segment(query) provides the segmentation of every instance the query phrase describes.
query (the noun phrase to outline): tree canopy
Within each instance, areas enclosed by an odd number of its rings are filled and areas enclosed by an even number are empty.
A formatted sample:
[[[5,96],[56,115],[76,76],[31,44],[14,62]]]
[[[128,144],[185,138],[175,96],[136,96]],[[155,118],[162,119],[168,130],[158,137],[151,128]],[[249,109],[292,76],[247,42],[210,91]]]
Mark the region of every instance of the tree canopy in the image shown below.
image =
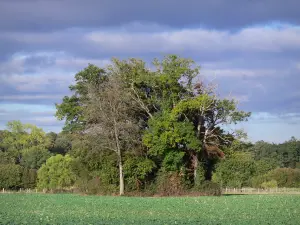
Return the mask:
[[[266,188],[276,186],[297,186],[300,182],[299,174],[300,162],[300,141],[294,138],[282,144],[273,144],[262,141],[256,143],[244,142],[245,134],[239,130],[230,131],[229,126],[246,121],[252,114],[239,109],[237,101],[220,96],[216,84],[202,81],[199,77],[200,68],[193,60],[173,55],[168,55],[161,59],[154,59],[150,65],[140,59],[132,58],[124,60],[113,58],[110,64],[102,68],[90,64],[75,75],[75,83],[69,86],[72,95],[63,97],[60,103],[55,104],[57,119],[65,121],[63,131],[57,134],[53,132],[47,133],[34,125],[14,121],[8,122],[6,130],[0,132],[0,188],[28,188],[37,187],[41,189],[76,189],[85,193],[109,194],[117,192],[121,195],[131,192],[148,192],[168,195],[179,194],[186,190],[201,191],[211,194],[221,194],[221,186],[236,187],[250,186]]]

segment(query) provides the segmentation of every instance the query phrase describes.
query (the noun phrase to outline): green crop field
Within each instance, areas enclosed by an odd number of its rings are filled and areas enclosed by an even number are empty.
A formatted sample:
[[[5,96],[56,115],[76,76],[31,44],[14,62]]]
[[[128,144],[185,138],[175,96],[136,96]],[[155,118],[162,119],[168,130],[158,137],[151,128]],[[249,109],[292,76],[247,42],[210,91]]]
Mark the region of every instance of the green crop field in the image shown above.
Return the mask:
[[[248,224],[300,224],[300,196],[294,195],[237,195],[217,197],[187,197],[153,198],[125,197],[115,197],[83,196],[67,194],[0,194],[0,224]]]

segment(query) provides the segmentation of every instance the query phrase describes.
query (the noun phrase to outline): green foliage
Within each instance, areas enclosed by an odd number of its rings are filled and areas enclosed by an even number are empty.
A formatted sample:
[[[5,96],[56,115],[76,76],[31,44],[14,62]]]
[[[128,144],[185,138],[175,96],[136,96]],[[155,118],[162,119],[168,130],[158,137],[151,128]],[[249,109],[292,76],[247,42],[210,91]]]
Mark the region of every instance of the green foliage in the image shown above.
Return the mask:
[[[35,146],[32,147],[27,149],[23,149],[22,154],[21,165],[25,167],[25,168],[34,169],[38,169],[45,163],[47,159],[51,157],[51,153],[46,149],[41,147]]]
[[[6,156],[8,156],[10,162],[13,157],[15,162],[20,162],[22,157],[22,151],[26,149],[34,148],[38,148],[45,149],[47,145],[45,139],[46,141],[46,135],[44,131],[34,125],[30,124],[23,124],[19,121],[11,121],[7,123],[8,130],[4,132],[2,141],[4,146],[6,146]]]
[[[114,156],[110,152],[104,151],[97,151],[93,150],[87,151],[83,151],[87,154],[83,154],[77,150],[77,157],[74,161],[72,165],[72,170],[74,174],[76,174],[77,179],[74,185],[80,191],[84,193],[91,194],[111,194],[116,192],[118,185],[118,170],[116,161]]]
[[[237,153],[231,158],[225,160],[219,163],[213,176],[213,181],[220,183],[223,187],[227,186],[228,187],[235,187],[250,186],[251,182],[251,178],[252,178],[256,171],[255,165],[255,161],[253,159],[250,154],[244,153]]]
[[[251,186],[255,188],[261,188],[261,184],[268,181],[266,181],[267,179],[265,174],[261,174],[263,175],[258,175],[251,178]]]
[[[185,154],[185,152],[179,152],[169,151],[165,156],[162,163],[162,167],[166,169],[168,171],[179,171],[179,170],[183,164],[183,158]]]
[[[204,166],[203,162],[198,162],[198,166],[196,172],[196,178],[194,182],[194,187],[197,188],[201,186],[205,180],[205,172],[206,174],[205,168],[205,164]]]
[[[0,188],[11,189],[15,189],[21,186],[21,168],[19,165],[11,164],[0,164]]]
[[[172,171],[166,171],[162,169],[157,175],[156,180],[156,191],[159,195],[166,196],[179,195],[183,194],[184,190],[186,189],[185,182],[184,178],[181,173]]]
[[[105,71],[102,69],[94,65],[90,64],[85,68],[79,72],[75,75],[76,85],[70,85],[69,89],[74,93],[71,97],[65,96],[63,99],[61,104],[56,104],[56,117],[60,120],[65,120],[64,131],[79,131],[84,129],[86,123],[86,119],[83,114],[84,105],[84,101],[88,100],[88,95],[87,84],[91,84],[96,86],[105,80]]]
[[[256,160],[264,159],[271,160],[275,161],[277,166],[277,167],[296,168],[300,165],[300,141],[294,138],[291,138],[291,139],[281,144],[272,144],[262,141],[257,142],[247,150],[253,154]]]
[[[51,152],[53,152],[57,154],[65,154],[70,151],[72,147],[71,142],[66,136],[61,136],[57,137],[54,143],[54,145],[52,149],[51,148]]]
[[[270,171],[276,168],[277,167],[277,163],[276,160],[272,159],[263,159],[259,160],[256,160],[255,163],[256,172],[254,173],[257,175],[261,175],[265,174]]]
[[[37,170],[35,169],[33,169],[23,168],[22,173],[22,186],[23,188],[27,188],[32,189],[36,187],[37,174]]]
[[[72,164],[75,160],[70,156],[69,155],[63,156],[59,154],[58,155],[50,157],[46,162],[38,171],[38,178],[37,187],[40,189],[61,189],[71,187],[74,183],[76,179],[76,176],[72,170]]]
[[[200,147],[200,142],[195,136],[194,128],[192,124],[188,122],[179,122],[172,119],[170,114],[165,113],[161,116],[156,116],[149,120],[149,129],[146,130],[143,138],[143,142],[149,149],[149,154],[153,156],[158,156],[163,157],[163,161],[162,166],[166,169],[171,171],[174,170],[178,170],[183,164],[182,160],[185,154],[184,150],[187,148],[192,149],[199,151]]]
[[[300,185],[300,169],[282,168],[277,168],[267,173],[266,176],[267,181],[274,180],[276,180],[278,184],[278,187],[299,187]]]
[[[16,158],[15,154],[12,153],[14,152],[4,151],[6,152],[0,151],[0,164],[14,164],[15,162],[15,156]]]
[[[261,185],[262,188],[266,189],[270,188],[274,188],[278,187],[277,181],[275,180],[271,180],[269,181],[263,182]]]
[[[194,187],[194,190],[201,193],[201,195],[216,196],[220,196],[222,194],[222,190],[220,184],[216,183],[212,181],[209,181],[205,180],[199,185]]]
[[[298,169],[284,168],[277,168],[272,170],[265,174],[254,177],[253,177],[252,181],[252,185],[255,187],[262,187],[270,182],[272,182],[276,181],[276,184],[280,187],[294,188],[300,186],[300,170]]]
[[[147,177],[156,167],[155,163],[150,159],[144,158],[145,157],[128,156],[125,161],[124,164],[124,172],[126,184],[126,188],[129,190],[140,190],[142,189]]]
[[[224,156],[220,148],[209,153],[206,146],[207,143],[220,147],[229,146],[236,136],[224,131],[222,126],[247,120],[250,114],[237,109],[237,102],[227,99],[219,99],[213,89],[208,85],[193,83],[193,79],[199,74],[199,68],[192,60],[173,55],[167,55],[161,60],[153,59],[154,70],[147,69],[145,62],[139,59],[132,59],[124,60],[112,59],[112,64],[104,68],[99,68],[91,64],[75,75],[76,84],[70,86],[70,90],[74,93],[71,97],[64,97],[63,102],[56,105],[57,111],[56,115],[58,119],[66,121],[64,131],[83,131],[91,137],[92,145],[85,140],[73,141],[70,154],[77,158],[85,165],[88,173],[81,182],[87,185],[87,181],[99,177],[95,182],[112,184],[102,172],[109,168],[115,171],[116,167],[111,165],[112,160],[119,165],[120,172],[120,185],[122,182],[123,167],[127,188],[134,189],[134,185],[138,183],[144,184],[151,174],[153,182],[158,170],[178,172],[195,170],[197,169],[191,159],[205,162],[207,166],[203,167],[205,178],[210,179],[212,170],[218,160],[210,155]],[[104,157],[106,151],[113,151],[111,155],[115,160]],[[133,156],[125,159],[127,153]],[[193,182],[198,182],[195,176]],[[139,158],[137,163],[135,156]],[[186,172],[184,176],[189,176]],[[105,168],[104,164],[109,166]]]

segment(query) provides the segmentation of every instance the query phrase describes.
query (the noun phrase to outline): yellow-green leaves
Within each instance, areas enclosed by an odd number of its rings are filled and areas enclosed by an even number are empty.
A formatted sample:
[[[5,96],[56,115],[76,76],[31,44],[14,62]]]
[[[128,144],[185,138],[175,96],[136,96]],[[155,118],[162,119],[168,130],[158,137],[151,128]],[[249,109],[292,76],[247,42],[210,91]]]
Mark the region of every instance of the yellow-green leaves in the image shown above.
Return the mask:
[[[76,176],[72,170],[72,164],[75,160],[70,156],[69,155],[63,156],[59,154],[58,155],[50,157],[46,162],[38,171],[38,181],[37,185],[39,189],[44,189],[42,188],[51,189],[59,189],[69,187],[71,187],[74,183],[76,179]]]

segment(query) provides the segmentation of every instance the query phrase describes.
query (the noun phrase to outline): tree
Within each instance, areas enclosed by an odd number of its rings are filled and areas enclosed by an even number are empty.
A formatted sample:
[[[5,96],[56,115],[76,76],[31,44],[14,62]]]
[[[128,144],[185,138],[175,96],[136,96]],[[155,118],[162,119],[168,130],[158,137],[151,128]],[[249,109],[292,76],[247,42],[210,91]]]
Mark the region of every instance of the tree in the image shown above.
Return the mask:
[[[19,165],[11,164],[0,164],[0,188],[11,189],[13,189],[18,188],[21,184],[21,168]]]
[[[201,143],[201,149],[195,149],[191,152],[193,161],[194,173],[194,179],[197,175],[196,173],[198,165],[199,157],[210,166],[209,164],[213,162],[213,157],[216,156],[223,157],[224,153],[220,150],[221,146],[229,146],[236,137],[241,134],[238,132],[229,133],[224,130],[224,126],[247,120],[251,113],[240,111],[236,108],[237,103],[233,100],[223,99],[218,99],[214,93],[210,94],[207,90],[203,90],[203,86],[200,90],[196,84],[197,95],[180,101],[172,110],[173,115],[179,119],[184,118],[189,120],[194,126],[196,132],[196,136]],[[210,180],[211,174],[211,167],[208,169],[206,177]]]
[[[38,169],[45,163],[47,159],[51,157],[51,153],[45,148],[42,148],[37,146],[33,146],[33,147],[26,149],[23,150],[22,153],[21,165],[29,169]]]
[[[134,135],[139,130],[134,117],[134,108],[130,101],[130,97],[124,88],[122,81],[117,74],[111,73],[106,82],[101,83],[98,87],[91,85],[88,86],[88,99],[84,111],[88,124],[89,124],[87,132],[94,137],[98,137],[97,142],[101,148],[115,152],[118,160],[120,189],[120,195],[124,195],[124,183],[123,160],[123,155],[126,150],[132,148],[135,142]]]
[[[104,76],[101,75],[106,74],[104,70],[90,63],[86,68],[76,74],[75,77],[76,85],[70,85],[69,88],[73,93],[72,97],[65,96],[60,104],[55,104],[57,109],[56,113],[56,117],[60,120],[65,120],[65,125],[63,130],[67,132],[73,132],[80,131],[84,130],[86,122],[84,115],[83,116],[84,103],[87,99],[88,95],[88,88],[89,84],[92,85],[96,85],[101,83]]]
[[[154,59],[153,63],[154,69],[148,69],[145,62],[139,59],[132,59],[124,60],[112,59],[112,64],[104,69],[90,65],[76,75],[76,84],[69,88],[75,92],[73,96],[64,98],[63,103],[57,106],[57,118],[66,120],[66,126],[73,127],[68,131],[74,131],[75,127],[80,126],[81,135],[88,135],[93,138],[93,143],[98,146],[99,150],[111,151],[115,153],[118,160],[118,165],[120,180],[120,194],[124,194],[124,173],[123,168],[125,152],[130,152],[132,157],[151,159],[154,163],[145,160],[148,173],[152,171],[150,167],[156,168],[155,173],[163,168],[166,171],[172,171],[188,173],[188,177],[195,183],[197,176],[197,171],[203,168],[205,172],[205,179],[210,180],[213,169],[219,158],[225,158],[222,149],[229,147],[235,138],[241,136],[241,132],[228,133],[225,126],[247,120],[251,113],[238,110],[236,101],[228,99],[221,99],[217,94],[213,84],[195,83],[195,79],[199,74],[199,68],[192,60],[179,57],[175,55],[169,55],[160,60]],[[125,173],[128,178],[138,179],[144,175],[129,174],[141,170],[133,167],[130,162],[135,160],[128,160],[130,173]],[[82,158],[83,152],[90,152],[95,150],[85,149],[79,151]],[[94,165],[99,164],[92,159]]]
[[[40,128],[36,127],[35,125],[29,124],[23,124],[19,121],[12,121],[7,123],[7,126],[8,130],[6,131],[2,140],[7,149],[6,151],[13,157],[14,157],[17,163],[20,163],[22,158],[22,152],[26,149],[28,149],[36,147],[36,148],[45,149],[47,145],[45,132]]]
[[[206,178],[210,180],[215,156],[223,157],[223,153],[219,148],[230,145],[234,138],[242,134],[239,132],[229,133],[223,129],[225,126],[247,120],[250,114],[237,109],[237,102],[229,99],[220,99],[217,94],[212,84],[194,83],[192,82],[199,72],[199,67],[195,66],[193,60],[185,59],[174,55],[170,55],[165,57],[162,61],[154,60],[156,71],[146,73],[140,67],[140,62],[138,69],[128,71],[143,71],[139,78],[136,74],[133,80],[132,91],[134,98],[141,108],[148,114],[150,119],[144,137],[144,144],[150,148],[150,154],[154,148],[162,150],[168,159],[181,160],[185,155],[193,160],[189,163],[193,169],[194,179],[196,179],[199,158],[206,163]],[[132,61],[129,61],[127,67],[132,68]],[[163,143],[162,139],[174,143]]]
[[[223,186],[232,187],[237,187],[239,188],[252,185],[251,184],[251,178],[255,175],[256,171],[256,167],[255,162],[252,157],[249,153],[236,153],[235,155],[230,158],[225,160],[218,164],[216,171],[213,176],[214,181],[219,183]]]

